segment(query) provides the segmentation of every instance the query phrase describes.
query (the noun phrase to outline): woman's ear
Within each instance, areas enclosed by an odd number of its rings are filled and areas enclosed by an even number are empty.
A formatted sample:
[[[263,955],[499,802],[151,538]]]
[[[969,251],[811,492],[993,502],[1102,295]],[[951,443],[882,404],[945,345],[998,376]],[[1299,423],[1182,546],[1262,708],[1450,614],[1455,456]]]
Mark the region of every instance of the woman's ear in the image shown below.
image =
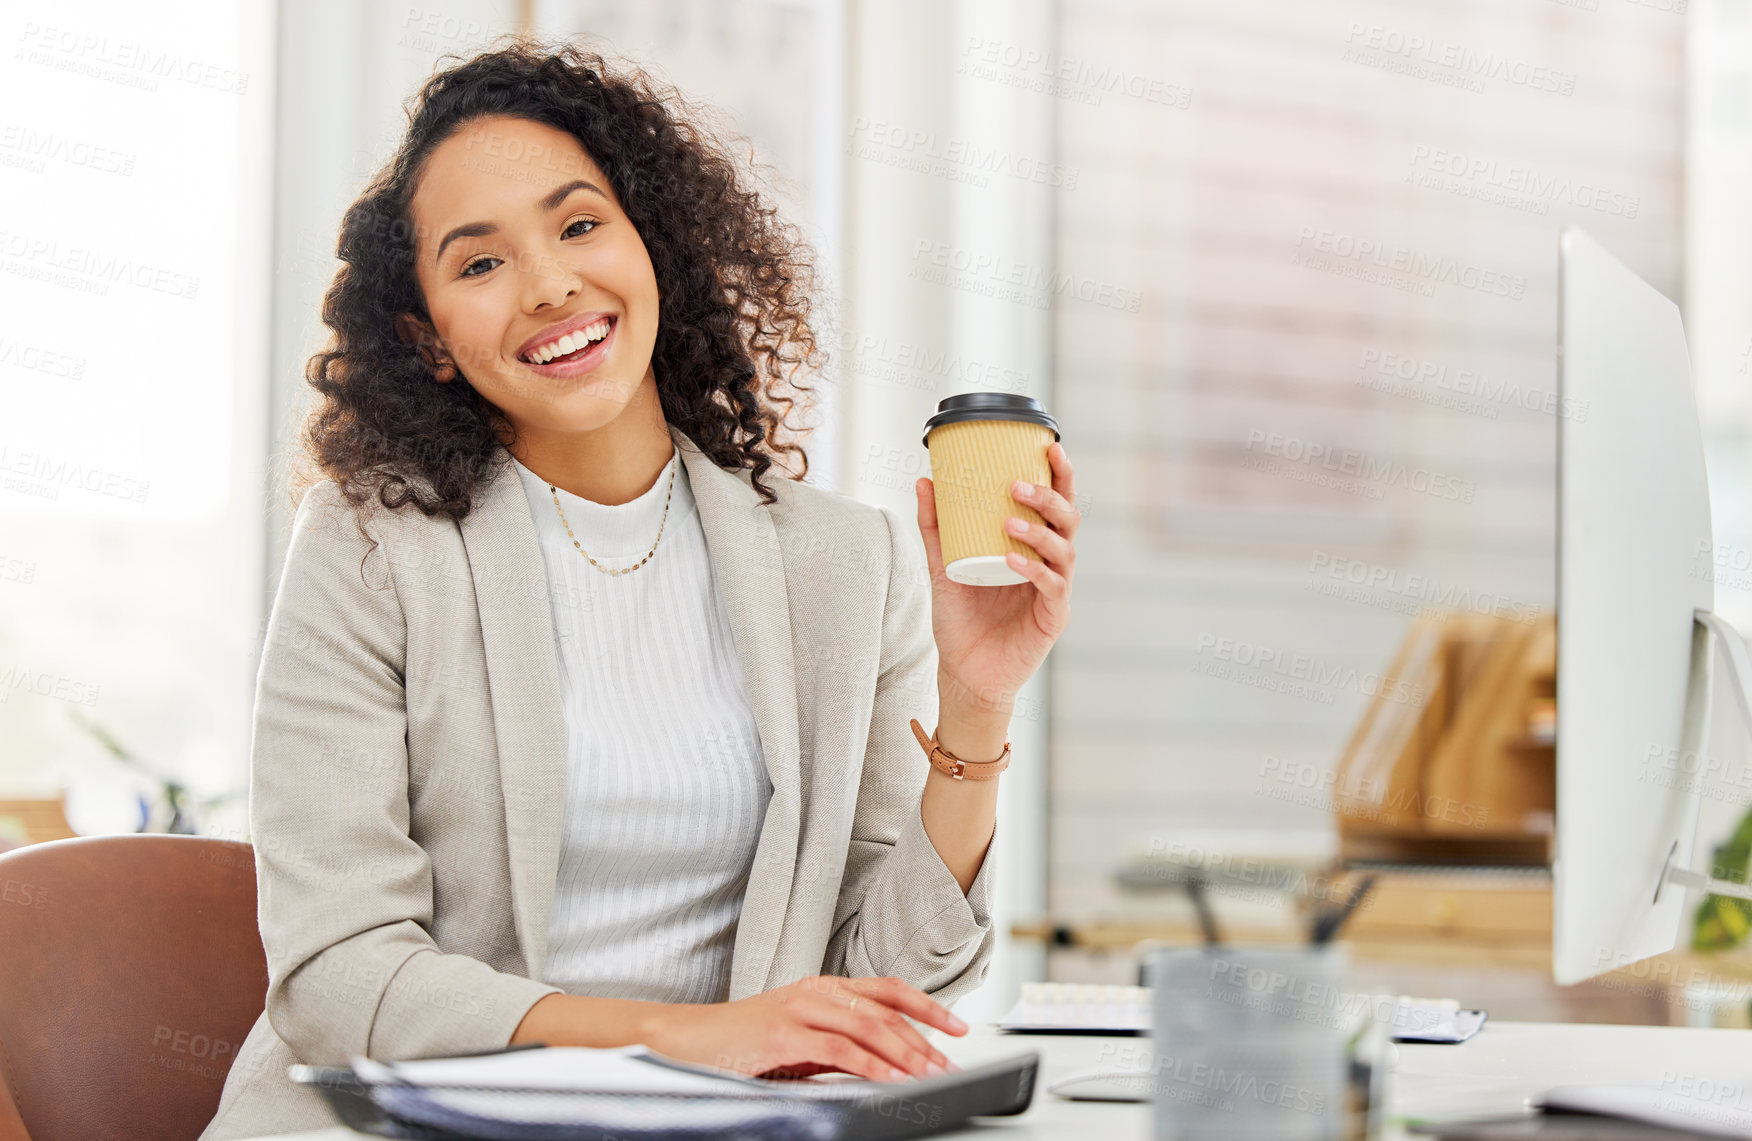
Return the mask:
[[[448,382],[456,377],[456,365],[431,327],[411,313],[403,313],[397,318],[396,329],[399,338],[403,343],[416,346],[422,358],[432,371],[435,379],[441,383]]]

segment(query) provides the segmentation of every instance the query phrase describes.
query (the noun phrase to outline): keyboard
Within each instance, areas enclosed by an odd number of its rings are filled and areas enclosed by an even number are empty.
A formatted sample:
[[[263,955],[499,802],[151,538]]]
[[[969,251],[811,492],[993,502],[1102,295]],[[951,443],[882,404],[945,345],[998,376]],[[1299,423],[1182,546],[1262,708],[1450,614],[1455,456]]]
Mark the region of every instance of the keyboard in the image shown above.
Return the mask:
[[[1150,1034],[1152,1023],[1150,988],[1135,986],[1023,982],[1019,1000],[997,1024],[999,1031],[1018,1033],[1051,1033],[1116,1036]],[[1399,995],[1391,1008],[1391,1036],[1395,1041],[1453,1043],[1466,1041],[1477,1033],[1487,1018],[1483,1011],[1461,1009],[1455,1000],[1417,998]]]
[[[1023,1033],[1068,1033],[1115,1035],[1148,1034],[1151,1023],[1149,988],[1137,986],[1025,982],[1022,986],[1020,999],[998,1024],[1000,1031]]]

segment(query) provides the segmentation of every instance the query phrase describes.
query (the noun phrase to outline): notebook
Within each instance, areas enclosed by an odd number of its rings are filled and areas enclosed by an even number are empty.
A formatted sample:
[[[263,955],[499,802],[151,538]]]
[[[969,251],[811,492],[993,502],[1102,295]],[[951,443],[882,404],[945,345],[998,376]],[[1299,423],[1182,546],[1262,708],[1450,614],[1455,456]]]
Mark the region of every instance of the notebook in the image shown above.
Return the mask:
[[[1726,1074],[1720,1080],[1674,1079],[1660,1085],[1580,1085],[1554,1088],[1535,1100],[1542,1113],[1446,1122],[1412,1123],[1408,1128],[1412,1134],[1458,1141],[1695,1141],[1700,1138],[1752,1139],[1752,1104],[1745,1099],[1743,1075]]]
[[[516,1049],[471,1057],[382,1062],[356,1057],[350,1067],[290,1066],[292,1080],[319,1088],[345,1124],[359,1131],[392,1137],[503,1139],[509,1141],[596,1141],[604,1136],[651,1141],[732,1134],[795,1141],[893,1141],[954,1129],[972,1117],[1019,1114],[1031,1103],[1039,1055],[1024,1054],[932,1079],[884,1083],[856,1080],[768,1081],[667,1059],[641,1046],[608,1050],[567,1047]]]

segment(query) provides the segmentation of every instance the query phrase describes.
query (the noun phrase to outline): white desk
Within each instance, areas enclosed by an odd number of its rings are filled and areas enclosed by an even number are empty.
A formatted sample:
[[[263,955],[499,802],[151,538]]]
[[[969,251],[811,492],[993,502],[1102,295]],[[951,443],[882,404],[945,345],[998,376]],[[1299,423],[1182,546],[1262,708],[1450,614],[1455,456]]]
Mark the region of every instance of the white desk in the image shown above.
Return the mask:
[[[1604,1083],[1660,1083],[1665,1075],[1732,1077],[1752,1073],[1752,1030],[1576,1024],[1488,1023],[1473,1040],[1457,1046],[1401,1045],[1389,1106],[1393,1114],[1416,1119],[1509,1114],[1526,1107],[1533,1096],[1557,1085]]]
[[[1658,1027],[1488,1022],[1477,1037],[1459,1046],[1401,1044],[1389,1100],[1390,1115],[1412,1119],[1507,1114],[1526,1108],[1530,1097],[1551,1086],[1595,1082],[1660,1082],[1665,1074],[1740,1077],[1752,1072],[1752,1031]],[[1070,1102],[1038,1091],[1032,1108],[1020,1117],[985,1119],[984,1125],[945,1136],[993,1141],[1037,1141],[1096,1138],[1106,1141],[1146,1141],[1152,1134],[1151,1106],[1144,1104]],[[1001,1035],[982,1027],[960,1041],[933,1034],[946,1054],[964,1064],[1032,1049],[1042,1053],[1041,1088],[1066,1074],[1101,1062],[1101,1046],[1138,1040],[1085,1037]],[[355,1141],[361,1135],[340,1127],[316,1132],[281,1135],[277,1141]]]

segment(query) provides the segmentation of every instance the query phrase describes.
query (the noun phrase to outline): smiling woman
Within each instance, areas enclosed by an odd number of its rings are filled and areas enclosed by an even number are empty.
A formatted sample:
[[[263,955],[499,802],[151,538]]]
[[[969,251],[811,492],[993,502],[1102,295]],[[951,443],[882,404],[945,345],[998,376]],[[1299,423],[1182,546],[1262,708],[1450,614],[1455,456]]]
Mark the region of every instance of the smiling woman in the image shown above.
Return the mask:
[[[1009,523],[1042,560],[1014,558],[1028,582],[991,589],[945,578],[931,482],[917,481],[917,542],[897,516],[800,481],[760,477],[796,444],[776,439],[818,354],[809,322],[809,256],[708,134],[678,118],[676,98],[577,51],[518,42],[438,74],[420,94],[403,147],[342,223],[341,269],[323,307],[335,339],[307,373],[320,398],[306,426],[297,515],[258,677],[250,797],[269,985],[266,1008],[239,1053],[205,1141],[322,1126],[329,1116],[318,1094],[285,1078],[288,1064],[469,1053],[528,1042],[603,1047],[642,1043],[676,1058],[752,1073],[841,1070],[876,1080],[940,1074],[949,1063],[912,1022],[964,1034],[946,1005],[980,984],[993,950],[989,848],[1014,699],[1066,625],[1078,519],[1068,458],[1051,446],[1052,485],[1014,485],[1044,524]],[[871,552],[868,574],[846,576],[835,552]],[[908,725],[936,716],[922,752]],[[364,773],[341,756],[383,757]]]
[[[572,494],[610,505],[625,503],[644,491],[671,451],[662,431],[599,433],[595,430],[624,416],[654,428],[664,421],[655,373],[660,304],[657,278],[646,246],[604,175],[571,134],[531,119],[485,115],[470,122],[432,150],[410,205],[418,281],[429,325],[408,314],[400,319],[401,336],[416,343],[431,330],[447,352],[468,363],[466,383],[508,419],[511,454]],[[435,379],[454,383],[455,365],[438,367]],[[579,448],[581,438],[598,446]]]
[[[706,126],[678,115],[680,97],[637,73],[614,74],[603,60],[568,45],[552,52],[522,44],[464,62],[427,82],[399,152],[345,215],[337,251],[345,265],[325,299],[323,317],[333,334],[329,348],[311,359],[307,378],[323,399],[306,424],[303,459],[288,487],[293,505],[326,475],[349,499],[463,517],[498,445],[524,434],[537,454],[545,431],[598,427],[629,407],[648,424],[662,416],[722,466],[751,468],[757,493],[771,501],[762,478],[778,457],[805,473],[808,459],[795,443],[778,438],[811,397],[802,376],[822,361],[809,323],[813,265],[807,245],[759,196]],[[610,337],[590,359],[546,363],[524,358],[531,339],[575,330],[552,328],[555,301],[567,320],[600,317],[611,323]],[[590,470],[624,470],[624,463],[573,463],[559,486],[629,496],[631,485],[599,489],[577,478]],[[542,316],[513,320],[519,305],[535,306]]]

